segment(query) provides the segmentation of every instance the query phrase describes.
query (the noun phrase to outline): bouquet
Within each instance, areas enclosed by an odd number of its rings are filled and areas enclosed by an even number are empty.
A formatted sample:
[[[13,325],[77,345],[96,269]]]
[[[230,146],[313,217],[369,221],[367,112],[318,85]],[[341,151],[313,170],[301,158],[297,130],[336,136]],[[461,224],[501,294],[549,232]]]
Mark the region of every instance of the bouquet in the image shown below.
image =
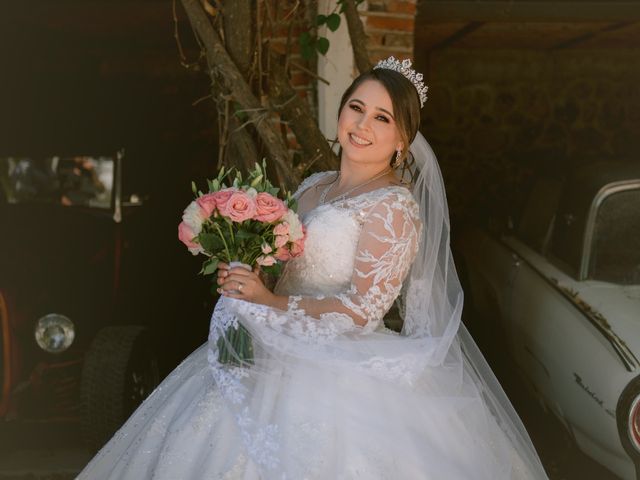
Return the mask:
[[[214,275],[221,261],[234,266],[241,265],[249,270],[257,264],[264,273],[279,276],[283,262],[300,255],[304,249],[305,230],[296,213],[296,202],[288,192],[283,200],[277,197],[279,189],[273,186],[266,176],[266,166],[263,160],[262,166],[256,163],[255,167],[244,181],[241,172],[222,168],[215,179],[207,181],[209,193],[200,192],[192,181],[192,189],[196,198],[185,209],[178,230],[178,236],[192,254],[206,256],[199,274]],[[230,359],[225,337],[243,361],[252,357],[250,335],[241,324],[237,330],[230,327],[219,346],[220,361],[228,363]]]

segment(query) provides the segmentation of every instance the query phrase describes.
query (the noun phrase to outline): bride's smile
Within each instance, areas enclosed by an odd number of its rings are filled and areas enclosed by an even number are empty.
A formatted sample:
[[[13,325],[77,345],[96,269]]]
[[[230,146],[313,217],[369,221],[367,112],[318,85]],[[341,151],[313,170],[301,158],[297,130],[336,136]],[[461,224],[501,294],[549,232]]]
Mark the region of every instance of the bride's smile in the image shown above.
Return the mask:
[[[356,166],[361,174],[366,178],[388,167],[396,151],[402,148],[403,142],[394,117],[391,97],[382,84],[373,80],[369,80],[362,83],[353,93],[341,110],[338,122],[338,140],[342,148],[341,168],[343,176]]]

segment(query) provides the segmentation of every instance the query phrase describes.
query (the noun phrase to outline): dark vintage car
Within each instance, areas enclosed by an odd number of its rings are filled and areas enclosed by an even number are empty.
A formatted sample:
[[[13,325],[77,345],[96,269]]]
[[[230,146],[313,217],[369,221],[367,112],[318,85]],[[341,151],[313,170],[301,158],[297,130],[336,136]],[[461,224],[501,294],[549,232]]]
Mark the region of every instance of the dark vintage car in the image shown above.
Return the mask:
[[[179,218],[169,215],[143,192],[138,192],[124,181],[127,170],[123,151],[100,155],[0,158],[0,361],[0,425],[25,421],[65,421],[80,422],[87,441],[96,448],[110,435],[180,359],[206,338],[207,316],[207,288],[199,288],[204,284],[178,244],[176,226]]]
[[[465,235],[458,248],[465,279],[467,296],[484,319],[498,319],[496,334],[503,338],[517,367],[543,405],[560,419],[580,449],[624,479],[640,479],[640,164],[636,163],[608,163],[585,166],[563,178],[545,176],[537,179],[519,216],[513,219],[516,228],[501,232],[478,229]]]

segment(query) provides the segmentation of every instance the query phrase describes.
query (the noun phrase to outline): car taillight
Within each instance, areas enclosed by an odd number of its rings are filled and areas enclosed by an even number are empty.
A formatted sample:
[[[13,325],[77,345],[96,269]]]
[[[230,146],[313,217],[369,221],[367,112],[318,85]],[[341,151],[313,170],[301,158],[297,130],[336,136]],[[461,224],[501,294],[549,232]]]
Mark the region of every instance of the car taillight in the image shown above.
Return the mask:
[[[629,425],[628,429],[629,437],[632,443],[636,449],[640,452],[640,395],[636,397],[631,405],[629,416]]]

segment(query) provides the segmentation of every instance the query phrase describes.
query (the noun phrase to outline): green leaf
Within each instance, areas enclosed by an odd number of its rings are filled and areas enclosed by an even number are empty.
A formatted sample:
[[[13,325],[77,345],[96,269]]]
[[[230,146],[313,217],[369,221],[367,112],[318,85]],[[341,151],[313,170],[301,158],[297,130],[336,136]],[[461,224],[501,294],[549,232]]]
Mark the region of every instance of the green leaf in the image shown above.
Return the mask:
[[[324,37],[319,37],[316,44],[316,49],[323,55],[325,55],[329,49],[330,43],[328,39]]]
[[[239,229],[236,233],[235,238],[238,240],[242,240],[254,238],[260,236],[255,233],[243,229]]]
[[[278,262],[274,264],[274,265],[266,267],[261,267],[264,272],[275,277],[279,277],[281,274],[283,266],[282,263]]]
[[[316,26],[320,26],[324,24],[327,20],[327,16],[321,14],[316,17]]]
[[[217,269],[219,263],[219,259],[216,257],[212,257],[204,263],[203,268],[203,275],[209,275],[214,273]]]
[[[191,185],[192,191],[194,195],[197,193],[197,187],[195,182],[193,181],[192,180]]]
[[[339,28],[341,19],[339,14],[335,13],[330,14],[326,19],[327,27],[333,32],[334,32]]]
[[[248,120],[249,116],[247,112],[243,110],[240,104],[236,103],[234,105],[234,114],[240,121],[244,122]]]
[[[310,32],[306,31],[301,34],[301,35],[299,39],[299,42],[302,47],[309,46],[311,42],[311,37]]]
[[[208,252],[214,253],[219,251],[224,248],[224,244],[221,238],[215,233],[199,233],[198,238],[199,242],[204,249]]]
[[[309,60],[313,58],[314,50],[312,46],[310,45],[303,45],[301,49],[301,53],[302,57],[306,60]]]

